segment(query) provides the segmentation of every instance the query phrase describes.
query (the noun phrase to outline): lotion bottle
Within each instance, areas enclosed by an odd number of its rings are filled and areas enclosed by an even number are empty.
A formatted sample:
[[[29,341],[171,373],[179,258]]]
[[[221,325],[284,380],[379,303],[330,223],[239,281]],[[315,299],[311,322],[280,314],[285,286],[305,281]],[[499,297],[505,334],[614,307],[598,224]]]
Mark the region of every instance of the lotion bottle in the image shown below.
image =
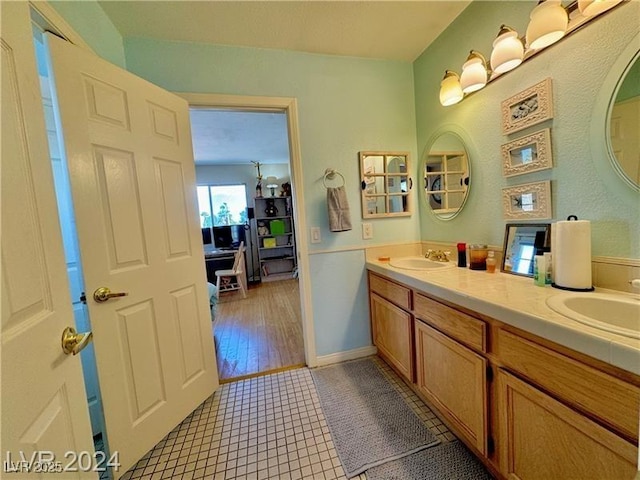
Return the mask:
[[[545,286],[546,278],[545,257],[542,255],[536,255],[534,258],[534,284],[538,286]]]

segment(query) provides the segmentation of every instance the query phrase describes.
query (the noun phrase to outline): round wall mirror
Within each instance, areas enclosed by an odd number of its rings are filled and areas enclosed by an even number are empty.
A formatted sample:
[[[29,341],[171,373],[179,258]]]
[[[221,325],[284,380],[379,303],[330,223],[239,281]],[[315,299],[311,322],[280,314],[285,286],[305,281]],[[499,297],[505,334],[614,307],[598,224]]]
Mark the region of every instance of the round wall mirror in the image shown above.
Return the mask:
[[[607,135],[609,151],[614,168],[635,190],[640,190],[640,50],[635,55],[624,72],[613,95],[609,108],[609,120],[607,126]]]
[[[433,214],[442,219],[446,220],[454,218],[462,209],[468,197],[470,164],[468,152],[462,139],[459,135],[453,132],[446,131],[434,137],[422,160],[422,172],[426,202]]]

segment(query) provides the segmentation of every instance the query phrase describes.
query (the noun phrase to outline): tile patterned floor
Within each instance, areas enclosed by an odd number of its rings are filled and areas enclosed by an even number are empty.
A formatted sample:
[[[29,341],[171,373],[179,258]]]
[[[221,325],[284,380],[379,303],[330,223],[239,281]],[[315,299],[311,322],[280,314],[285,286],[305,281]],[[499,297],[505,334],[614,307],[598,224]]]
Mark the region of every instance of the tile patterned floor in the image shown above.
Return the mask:
[[[309,369],[303,368],[225,384],[171,432],[123,476],[123,480],[194,479],[244,479],[321,480],[346,479],[326,423]],[[431,411],[397,376],[384,362],[374,357],[383,372],[425,424],[445,443],[455,438]],[[357,479],[367,480],[363,473]]]

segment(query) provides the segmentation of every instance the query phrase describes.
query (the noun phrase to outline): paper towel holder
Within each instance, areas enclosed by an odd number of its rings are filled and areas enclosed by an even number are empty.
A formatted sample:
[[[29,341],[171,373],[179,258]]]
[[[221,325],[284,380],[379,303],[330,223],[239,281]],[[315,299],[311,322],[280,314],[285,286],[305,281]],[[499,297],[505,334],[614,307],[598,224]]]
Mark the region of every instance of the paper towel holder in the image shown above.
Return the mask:
[[[591,292],[595,290],[596,289],[592,286],[587,288],[576,288],[563,286],[559,285],[554,282],[550,285],[555,288],[567,291],[580,292]],[[578,217],[575,215],[570,215],[567,217],[567,221],[578,221]]]
[[[551,225],[548,223],[506,223],[501,266],[501,272],[528,277],[533,277],[533,257],[538,251],[542,251],[550,248],[550,233]]]

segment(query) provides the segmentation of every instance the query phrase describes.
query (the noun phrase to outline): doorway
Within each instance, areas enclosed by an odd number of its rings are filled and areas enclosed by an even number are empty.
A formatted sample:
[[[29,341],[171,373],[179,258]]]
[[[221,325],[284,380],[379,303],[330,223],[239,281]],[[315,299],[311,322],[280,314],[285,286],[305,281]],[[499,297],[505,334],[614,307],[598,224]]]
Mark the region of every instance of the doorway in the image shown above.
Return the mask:
[[[86,306],[83,270],[80,256],[68,170],[59,126],[59,119],[54,104],[54,93],[50,77],[48,55],[43,39],[44,29],[34,21],[32,24],[33,38],[41,90],[41,96],[45,117],[50,158],[53,176],[59,221],[62,237],[67,276],[71,297],[75,328],[79,332],[91,332],[91,327],[88,310]],[[89,344],[80,354],[85,387],[95,451],[104,453],[108,457],[108,444],[106,436],[102,399],[97,373],[95,353],[93,344]],[[101,478],[110,478],[110,474],[108,470],[102,473]]]
[[[243,106],[222,109],[206,106],[191,106],[190,112],[200,215],[208,279],[211,284],[216,284],[215,270],[225,268],[221,262],[231,245],[223,240],[231,235],[217,235],[215,230],[243,228],[244,232],[237,236],[246,246],[245,261],[247,282],[250,286],[246,299],[238,292],[222,293],[212,298],[212,314],[219,376],[221,383],[305,365],[305,354],[298,272],[297,239],[294,216],[295,202],[292,196],[292,178],[287,113],[285,109],[253,109]]]

